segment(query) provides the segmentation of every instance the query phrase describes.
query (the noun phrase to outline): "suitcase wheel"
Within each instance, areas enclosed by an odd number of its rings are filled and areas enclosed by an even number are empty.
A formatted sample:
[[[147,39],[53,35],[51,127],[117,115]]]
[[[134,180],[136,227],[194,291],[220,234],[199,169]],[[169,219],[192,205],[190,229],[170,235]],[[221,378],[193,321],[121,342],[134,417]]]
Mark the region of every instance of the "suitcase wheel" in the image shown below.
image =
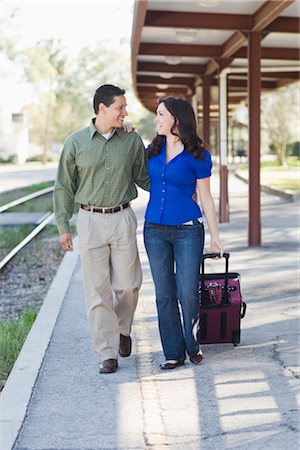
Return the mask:
[[[240,343],[240,331],[234,331],[232,334],[232,341],[235,347]]]

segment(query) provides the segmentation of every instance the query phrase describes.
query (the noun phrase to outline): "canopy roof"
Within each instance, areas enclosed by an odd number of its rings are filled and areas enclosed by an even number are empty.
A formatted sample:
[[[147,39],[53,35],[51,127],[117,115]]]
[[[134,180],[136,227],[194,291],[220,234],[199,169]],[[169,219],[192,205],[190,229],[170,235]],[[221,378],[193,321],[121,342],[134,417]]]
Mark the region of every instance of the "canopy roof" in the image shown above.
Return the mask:
[[[218,108],[218,84],[217,75],[225,68],[233,69],[228,82],[228,107],[232,107],[247,97],[248,43],[249,32],[261,32],[261,91],[276,89],[299,79],[299,58],[300,4],[299,0],[246,0],[219,0],[179,1],[137,0],[135,4],[132,38],[132,68],[133,82],[136,95],[147,109],[154,111],[157,105],[157,97],[168,95],[182,95],[191,99],[197,86],[201,86],[205,77],[209,77],[211,85],[211,108]]]

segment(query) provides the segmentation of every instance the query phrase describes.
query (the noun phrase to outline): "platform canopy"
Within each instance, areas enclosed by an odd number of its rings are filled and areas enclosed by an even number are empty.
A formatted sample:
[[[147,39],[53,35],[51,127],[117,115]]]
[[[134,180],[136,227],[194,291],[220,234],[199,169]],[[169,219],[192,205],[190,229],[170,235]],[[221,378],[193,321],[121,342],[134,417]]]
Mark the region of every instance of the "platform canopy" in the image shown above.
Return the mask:
[[[203,85],[203,80],[209,78],[211,87],[210,94],[211,118],[218,114],[218,74],[225,68],[233,68],[235,73],[231,73],[228,82],[228,111],[242,100],[247,98],[248,50],[248,37],[250,33],[259,32],[261,40],[261,92],[275,89],[299,79],[299,72],[288,69],[299,65],[299,24],[300,2],[292,0],[275,0],[271,1],[261,0],[201,0],[197,1],[173,0],[162,1],[154,0],[137,0],[135,4],[132,38],[132,71],[134,88],[137,97],[147,109],[154,111],[157,105],[157,99],[161,96],[172,94],[183,95],[188,98],[193,96],[197,87]],[[199,105],[199,118],[203,114]]]
[[[260,107],[262,94],[266,91],[276,90],[299,80],[299,62],[300,0],[170,0],[166,1],[150,0],[136,0],[135,4],[132,37],[132,72],[134,89],[137,97],[145,107],[151,111],[155,111],[159,98],[171,95],[184,97],[192,103],[196,114],[201,135],[211,150],[210,140],[212,128],[216,136],[213,151],[219,158],[220,174],[220,189],[219,214],[220,222],[229,222],[228,173],[227,161],[228,151],[228,119],[239,103],[244,102],[248,109],[249,123],[248,127],[249,207],[248,241],[250,246],[261,245],[260,194]]]

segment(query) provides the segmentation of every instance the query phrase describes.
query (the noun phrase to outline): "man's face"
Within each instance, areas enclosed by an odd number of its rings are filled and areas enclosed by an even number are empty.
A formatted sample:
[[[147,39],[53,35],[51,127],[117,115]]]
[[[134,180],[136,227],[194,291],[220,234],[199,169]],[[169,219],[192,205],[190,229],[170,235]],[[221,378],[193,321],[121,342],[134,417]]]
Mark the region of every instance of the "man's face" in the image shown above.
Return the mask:
[[[114,98],[114,102],[108,106],[102,105],[103,107],[102,111],[103,110],[107,124],[114,128],[120,128],[124,125],[123,124],[125,118],[128,114],[126,109],[127,105],[125,96],[121,95],[122,96],[115,96]]]

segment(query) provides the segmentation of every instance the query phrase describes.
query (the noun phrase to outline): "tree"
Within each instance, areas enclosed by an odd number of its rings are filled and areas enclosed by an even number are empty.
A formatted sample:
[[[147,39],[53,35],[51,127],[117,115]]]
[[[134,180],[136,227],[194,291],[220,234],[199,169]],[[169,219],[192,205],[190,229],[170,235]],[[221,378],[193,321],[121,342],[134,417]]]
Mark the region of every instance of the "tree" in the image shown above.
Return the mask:
[[[49,149],[52,138],[52,133],[53,129],[52,124],[53,112],[56,105],[56,91],[65,75],[64,71],[66,62],[66,58],[59,40],[51,39],[41,40],[36,47],[28,49],[24,54],[24,71],[27,82],[31,84],[34,88],[35,95],[33,101],[27,108],[29,114],[31,125],[31,133],[34,140],[43,145],[43,165],[47,162]]]
[[[286,165],[286,144],[292,139],[296,141],[297,139],[297,134],[299,115],[299,83],[298,85],[287,88],[285,90],[274,92],[265,96],[262,102],[262,126],[267,132],[269,136],[271,144],[276,150],[278,160],[280,165]]]

